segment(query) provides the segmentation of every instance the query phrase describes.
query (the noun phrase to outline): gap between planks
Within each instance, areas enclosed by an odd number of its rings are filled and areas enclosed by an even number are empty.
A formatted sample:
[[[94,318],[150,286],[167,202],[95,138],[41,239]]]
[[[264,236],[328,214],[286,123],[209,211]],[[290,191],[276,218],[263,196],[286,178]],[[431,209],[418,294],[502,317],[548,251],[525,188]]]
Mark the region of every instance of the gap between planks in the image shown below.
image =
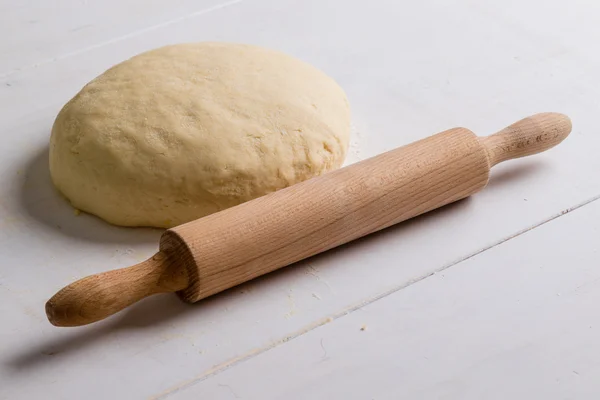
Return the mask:
[[[16,73],[39,67],[45,65],[77,55],[130,38],[167,26],[183,21],[197,17],[202,16],[211,12],[226,8],[242,2],[243,0],[232,0],[219,4],[197,11],[144,28],[93,45],[69,52],[63,54],[55,57],[44,59],[38,62],[13,69],[6,72],[0,73],[0,79],[6,78]]]

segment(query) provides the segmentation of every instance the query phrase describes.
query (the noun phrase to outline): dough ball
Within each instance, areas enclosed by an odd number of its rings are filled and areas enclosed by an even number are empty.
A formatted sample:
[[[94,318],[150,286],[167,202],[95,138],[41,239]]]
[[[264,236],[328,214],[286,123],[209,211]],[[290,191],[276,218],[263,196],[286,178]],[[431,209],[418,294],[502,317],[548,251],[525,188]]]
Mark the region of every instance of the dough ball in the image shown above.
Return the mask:
[[[306,63],[276,51],[248,45],[220,43],[196,43],[171,45],[140,54],[111,68],[85,86],[60,112],[54,124],[50,141],[50,171],[54,184],[76,208],[96,215],[113,224],[127,226],[172,227],[236,205],[338,168],[343,164],[349,144],[350,126],[350,110],[344,91],[327,75]]]

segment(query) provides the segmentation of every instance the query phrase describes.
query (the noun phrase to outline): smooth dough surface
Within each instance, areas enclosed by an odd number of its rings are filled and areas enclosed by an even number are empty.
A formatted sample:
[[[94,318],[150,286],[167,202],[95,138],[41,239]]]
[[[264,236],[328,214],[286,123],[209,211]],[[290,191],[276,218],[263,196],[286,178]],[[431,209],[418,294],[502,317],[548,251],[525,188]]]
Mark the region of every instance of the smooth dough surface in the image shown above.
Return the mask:
[[[60,112],[54,124],[50,141],[50,171],[54,184],[76,208],[96,215],[113,224],[128,226],[172,227],[247,201],[340,167],[345,159],[350,137],[350,109],[344,92],[335,81],[311,65],[279,52],[255,46],[224,43],[196,43],[167,46],[138,55],[111,68],[85,86]]]

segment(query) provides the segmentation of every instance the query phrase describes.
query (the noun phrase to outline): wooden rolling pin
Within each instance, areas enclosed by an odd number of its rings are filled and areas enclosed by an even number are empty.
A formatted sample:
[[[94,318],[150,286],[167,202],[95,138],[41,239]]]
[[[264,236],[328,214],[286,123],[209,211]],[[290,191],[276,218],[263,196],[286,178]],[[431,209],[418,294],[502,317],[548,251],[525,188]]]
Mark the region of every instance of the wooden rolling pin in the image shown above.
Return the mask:
[[[491,167],[503,161],[534,154],[551,148],[566,138],[572,129],[569,117],[555,113],[542,113],[522,120],[491,136],[479,137],[466,128],[455,128],[242,204],[165,231],[160,240],[159,252],[146,261],[128,268],[110,271],[84,278],[62,289],[47,302],[46,311],[49,321],[56,326],[78,326],[101,320],[148,296],[159,293],[176,292],[185,301],[194,302],[290,264],[471,195],[486,186]]]

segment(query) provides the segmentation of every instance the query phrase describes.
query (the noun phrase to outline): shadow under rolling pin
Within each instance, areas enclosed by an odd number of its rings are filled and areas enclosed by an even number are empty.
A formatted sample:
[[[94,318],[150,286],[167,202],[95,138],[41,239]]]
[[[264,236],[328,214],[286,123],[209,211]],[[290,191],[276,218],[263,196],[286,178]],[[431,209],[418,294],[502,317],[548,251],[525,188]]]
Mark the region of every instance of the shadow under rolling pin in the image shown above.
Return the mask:
[[[491,167],[503,161],[539,153],[555,146],[567,137],[571,130],[571,121],[567,116],[556,113],[541,113],[524,119],[489,137],[478,137],[465,127],[452,129],[239,205],[165,231],[160,240],[159,252],[148,260],[131,267],[106,272],[84,278],[63,288],[46,303],[46,311],[49,321],[56,326],[79,326],[101,320],[148,296],[159,293],[176,292],[185,301],[194,302],[280,268],[474,194],[486,186]]]

